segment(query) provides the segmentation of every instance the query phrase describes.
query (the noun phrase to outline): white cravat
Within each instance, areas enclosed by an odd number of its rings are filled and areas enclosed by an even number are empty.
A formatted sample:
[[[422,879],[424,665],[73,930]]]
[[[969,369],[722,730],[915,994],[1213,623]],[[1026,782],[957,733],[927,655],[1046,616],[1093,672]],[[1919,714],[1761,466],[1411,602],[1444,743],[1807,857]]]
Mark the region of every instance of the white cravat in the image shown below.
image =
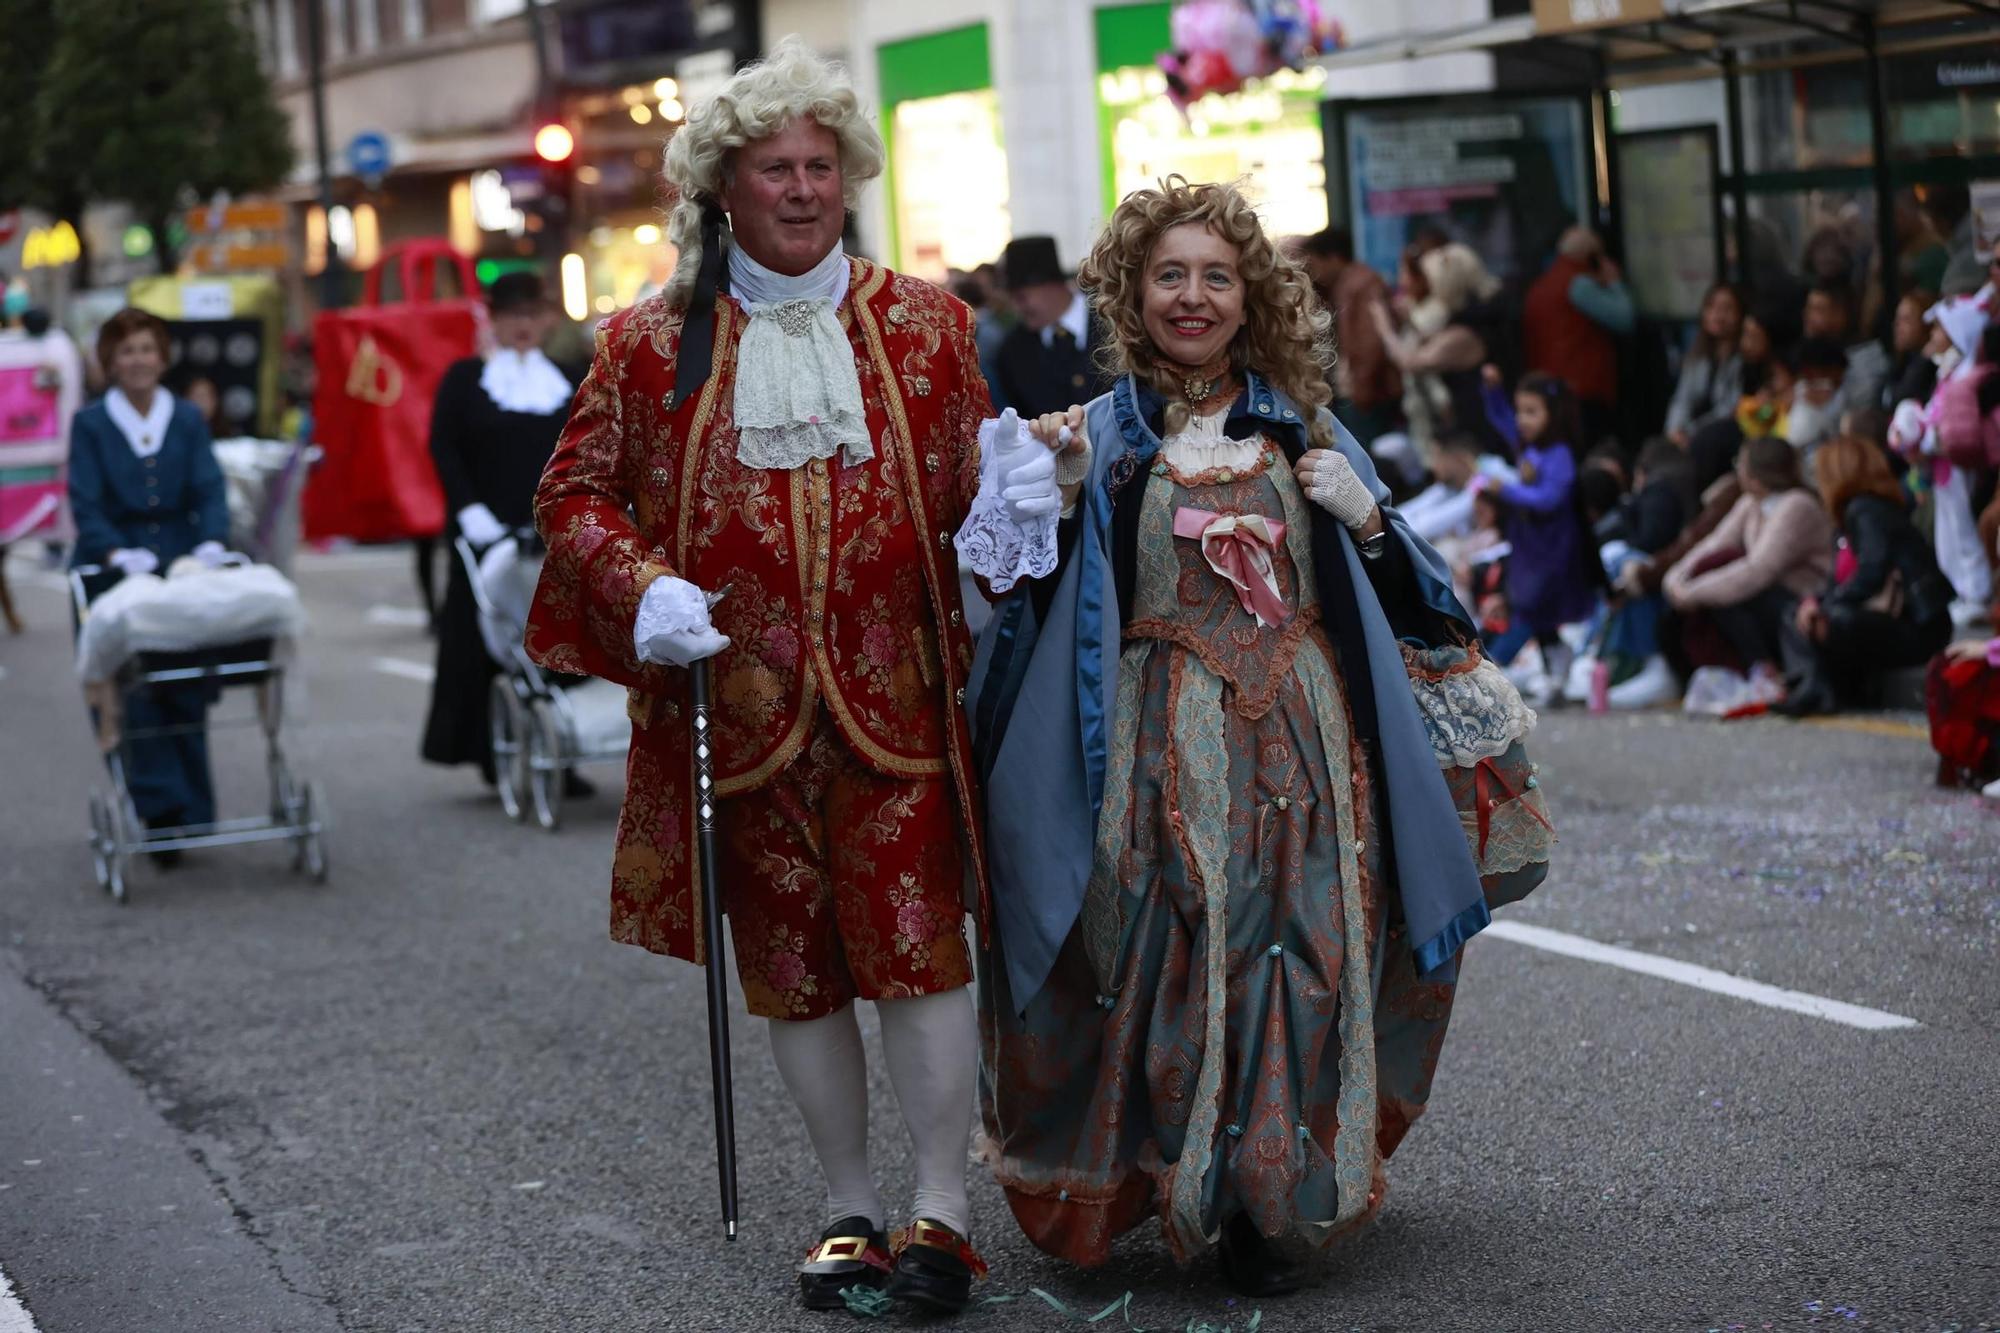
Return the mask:
[[[508,348],[496,348],[487,356],[480,380],[481,388],[501,410],[547,416],[567,407],[574,393],[570,382],[547,356],[537,347],[521,352]]]
[[[142,416],[119,388],[113,387],[105,396],[106,409],[114,424],[125,437],[135,455],[143,459],[158,454],[163,445],[173,410],[174,397],[162,387],[156,387],[148,412]]]
[[[734,416],[739,435],[738,460],[749,467],[788,470],[841,451],[847,465],[873,458],[852,347],[839,325],[835,310],[847,293],[850,265],[838,243],[812,270],[797,276],[776,273],[733,244],[728,253],[732,297],[751,315],[739,345]]]

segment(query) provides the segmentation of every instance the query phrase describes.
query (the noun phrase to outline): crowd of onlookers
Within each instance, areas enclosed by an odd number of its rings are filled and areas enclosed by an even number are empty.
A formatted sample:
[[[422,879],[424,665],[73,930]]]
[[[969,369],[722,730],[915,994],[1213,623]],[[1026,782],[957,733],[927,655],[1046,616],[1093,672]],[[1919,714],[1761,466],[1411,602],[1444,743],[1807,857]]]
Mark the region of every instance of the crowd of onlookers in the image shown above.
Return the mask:
[[[1959,707],[1979,736],[2000,738],[2000,645],[1986,665],[2000,552],[2000,297],[2000,248],[1977,250],[1964,190],[1943,189],[1896,200],[1898,303],[1882,318],[1879,259],[1859,265],[1837,225],[1814,233],[1794,272],[1775,259],[1766,234],[1750,258],[1756,289],[1715,283],[1671,362],[1664,410],[1647,414],[1628,391],[1639,321],[1631,289],[1597,235],[1579,226],[1563,234],[1546,269],[1522,282],[1502,282],[1474,249],[1431,227],[1416,232],[1393,284],[1355,256],[1350,235],[1335,227],[1290,242],[1334,320],[1336,414],[1375,458],[1407,521],[1450,560],[1462,600],[1480,622],[1487,649],[1536,702],[1637,709],[1682,700],[1687,709],[1731,718],[1770,711],[1797,716],[1882,704],[1891,675],[1929,665],[1932,712]],[[1016,239],[1000,263],[952,275],[951,286],[976,309],[981,356],[996,403],[1031,413],[1058,410],[1102,391],[1088,307],[1046,236]],[[1944,763],[1953,781],[2000,778],[2000,743],[1980,743]]]
[[[1413,527],[1445,554],[1493,655],[1537,702],[1644,708],[1682,698],[1689,709],[1731,718],[1769,711],[1798,716],[1881,704],[1893,673],[1930,666],[1933,714],[1956,706],[2000,731],[2000,640],[1992,640],[1994,573],[2000,562],[2000,246],[1976,252],[1969,218],[1936,217],[1954,201],[1935,191],[1923,207],[1906,195],[1897,215],[1899,299],[1879,335],[1870,332],[1875,272],[1856,273],[1833,227],[1815,235],[1802,258],[1803,280],[1782,274],[1753,291],[1717,282],[1677,356],[1665,411],[1634,429],[1634,404],[1619,400],[1638,322],[1629,285],[1597,237],[1579,226],[1562,235],[1548,268],[1521,285],[1500,282],[1475,251],[1439,232],[1420,233],[1405,252],[1395,286],[1354,258],[1350,237],[1334,228],[1292,243],[1336,321],[1336,411],[1377,460]],[[2000,777],[2000,756],[1987,746],[1944,764],[1953,780]]]

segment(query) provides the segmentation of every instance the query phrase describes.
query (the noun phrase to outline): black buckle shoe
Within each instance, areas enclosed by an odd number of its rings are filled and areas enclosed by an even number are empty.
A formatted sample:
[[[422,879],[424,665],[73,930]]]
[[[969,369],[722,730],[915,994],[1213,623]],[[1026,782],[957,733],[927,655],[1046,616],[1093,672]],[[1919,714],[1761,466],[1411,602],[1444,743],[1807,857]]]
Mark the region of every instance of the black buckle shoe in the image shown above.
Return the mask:
[[[886,1237],[866,1217],[854,1216],[838,1220],[824,1231],[820,1241],[808,1254],[798,1273],[803,1304],[811,1310],[844,1310],[843,1290],[857,1286],[879,1291],[889,1280],[893,1266]]]
[[[1279,1245],[1263,1237],[1247,1214],[1236,1214],[1224,1225],[1219,1247],[1219,1261],[1222,1276],[1229,1286],[1242,1295],[1255,1298],[1269,1298],[1295,1293],[1305,1284],[1306,1276],[1302,1266],[1284,1253]]]
[[[933,1315],[956,1315],[969,1303],[972,1279],[986,1276],[986,1265],[973,1250],[967,1237],[940,1223],[920,1218],[895,1236],[896,1265],[885,1292],[891,1298]]]

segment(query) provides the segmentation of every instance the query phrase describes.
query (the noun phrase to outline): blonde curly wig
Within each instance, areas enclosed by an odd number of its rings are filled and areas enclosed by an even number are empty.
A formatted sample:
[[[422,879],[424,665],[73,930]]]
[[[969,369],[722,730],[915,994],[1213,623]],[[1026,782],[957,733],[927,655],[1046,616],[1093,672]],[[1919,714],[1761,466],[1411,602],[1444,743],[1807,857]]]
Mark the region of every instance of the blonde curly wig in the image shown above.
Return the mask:
[[[1173,226],[1197,222],[1237,248],[1246,320],[1229,347],[1230,362],[1236,371],[1254,370],[1296,403],[1310,422],[1309,435],[1313,447],[1332,447],[1333,435],[1316,410],[1332,400],[1327,375],[1334,357],[1330,317],[1317,300],[1306,272],[1274,244],[1244,193],[1233,183],[1192,184],[1176,174],[1159,181],[1158,188],[1135,191],[1120,203],[1077,274],[1111,333],[1100,354],[1105,369],[1116,376],[1129,372],[1167,397],[1167,432],[1184,429],[1189,415],[1176,375],[1161,366],[1163,358],[1142,324],[1142,296],[1145,270],[1158,239]]]
[[[702,254],[701,229],[703,206],[716,203],[732,168],[734,150],[776,134],[796,119],[807,118],[836,134],[846,205],[853,209],[863,185],[881,173],[885,157],[883,141],[861,105],[844,67],[819,56],[795,35],[782,39],[766,58],[740,69],[715,95],[695,108],[664,150],[664,174],[671,197],[666,233],[678,251],[676,266],[664,290],[671,305],[684,306],[693,289]]]

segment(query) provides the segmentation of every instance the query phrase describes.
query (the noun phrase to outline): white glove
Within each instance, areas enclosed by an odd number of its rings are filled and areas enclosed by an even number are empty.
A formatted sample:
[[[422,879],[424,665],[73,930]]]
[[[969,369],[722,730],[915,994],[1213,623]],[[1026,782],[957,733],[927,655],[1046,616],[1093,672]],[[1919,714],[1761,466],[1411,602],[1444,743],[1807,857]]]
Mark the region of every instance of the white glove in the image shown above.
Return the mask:
[[[480,548],[491,546],[507,534],[507,529],[484,503],[474,503],[458,511],[456,519],[460,532],[473,547]]]
[[[192,552],[192,556],[208,569],[218,568],[228,560],[230,554],[223,543],[209,539],[198,544]]]
[[[1056,479],[1056,457],[1049,447],[1021,428],[1018,414],[1010,407],[999,416],[992,439],[993,478],[1010,519],[1023,526],[1062,509],[1060,489]]]
[[[1351,530],[1366,526],[1377,507],[1374,497],[1343,454],[1335,450],[1311,450],[1300,462],[1309,464],[1310,479],[1306,489],[1309,498]]]
[[[713,656],[729,646],[730,639],[715,630],[710,618],[707,598],[700,588],[688,581],[664,575],[653,582],[642,597],[634,627],[635,648],[640,661],[683,667]]]
[[[119,548],[110,552],[107,558],[108,562],[126,576],[154,573],[158,569],[159,561],[152,551],[142,548]]]

